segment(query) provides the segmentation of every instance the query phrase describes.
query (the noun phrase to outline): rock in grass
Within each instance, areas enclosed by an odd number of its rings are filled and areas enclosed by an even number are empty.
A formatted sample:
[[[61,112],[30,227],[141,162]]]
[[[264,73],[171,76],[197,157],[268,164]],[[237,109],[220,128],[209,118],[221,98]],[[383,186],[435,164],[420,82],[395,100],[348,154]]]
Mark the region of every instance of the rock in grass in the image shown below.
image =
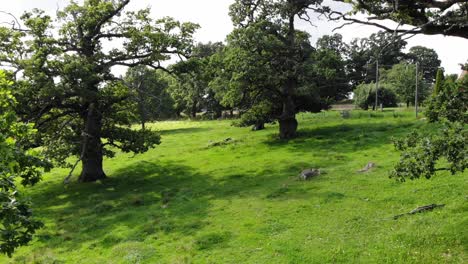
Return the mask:
[[[300,179],[303,180],[310,180],[312,178],[321,174],[320,169],[316,169],[312,168],[313,169],[306,169],[301,172],[299,176]]]
[[[366,172],[375,167],[376,167],[376,164],[372,162],[369,162],[364,168],[358,171],[359,172]]]
[[[220,141],[214,141],[216,142],[210,141],[210,142],[208,146],[208,147],[212,147],[221,146],[227,145],[235,142],[236,141],[232,138],[229,137],[225,139]]]

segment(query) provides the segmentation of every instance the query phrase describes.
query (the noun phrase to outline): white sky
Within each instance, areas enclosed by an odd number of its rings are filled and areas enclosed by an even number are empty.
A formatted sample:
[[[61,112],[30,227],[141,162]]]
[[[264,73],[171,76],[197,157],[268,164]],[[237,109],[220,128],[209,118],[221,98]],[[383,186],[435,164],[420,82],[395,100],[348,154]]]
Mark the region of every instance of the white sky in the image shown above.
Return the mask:
[[[232,24],[228,13],[228,9],[233,0],[133,0],[130,4],[128,8],[133,10],[151,6],[154,17],[170,16],[182,21],[188,21],[198,23],[201,27],[198,31],[195,36],[196,41],[202,42],[215,41],[223,41],[228,33],[232,30]],[[430,36],[424,35],[418,35],[408,40],[407,50],[412,46],[421,45],[434,49],[438,54],[447,73],[460,73],[460,68],[459,63],[464,63],[468,61],[468,40],[456,37],[445,37],[441,35]],[[68,0],[3,0],[0,10],[12,13],[18,17],[25,11],[34,8],[39,8],[54,16],[57,9],[60,9],[67,5]],[[328,34],[333,34],[332,29],[340,25],[329,22],[324,19],[320,20],[314,19],[315,28],[304,21],[298,22],[298,28],[308,31],[312,36],[312,44],[321,36]],[[374,27],[359,25],[352,25],[342,29],[337,32],[343,35],[344,41],[348,42],[352,39],[358,37],[366,37],[379,30]],[[0,14],[0,22],[10,21],[12,19],[7,16]],[[333,4],[339,6],[339,8],[344,8],[339,4]]]

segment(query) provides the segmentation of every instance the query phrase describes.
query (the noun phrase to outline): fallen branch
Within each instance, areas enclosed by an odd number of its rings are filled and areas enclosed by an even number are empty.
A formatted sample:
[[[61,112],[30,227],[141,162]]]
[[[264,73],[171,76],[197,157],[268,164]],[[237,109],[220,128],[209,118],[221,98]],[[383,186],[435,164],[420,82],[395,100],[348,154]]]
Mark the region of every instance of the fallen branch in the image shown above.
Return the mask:
[[[431,205],[427,205],[418,207],[407,213],[397,215],[393,216],[393,220],[394,218],[395,220],[406,215],[410,215],[423,212],[430,211],[436,208],[440,207],[444,207],[446,205],[444,204],[429,204]]]
[[[65,185],[69,183],[70,181],[70,179],[75,169],[81,160],[82,160],[81,157],[75,162],[75,163],[69,173],[67,177],[63,180],[63,184]]]

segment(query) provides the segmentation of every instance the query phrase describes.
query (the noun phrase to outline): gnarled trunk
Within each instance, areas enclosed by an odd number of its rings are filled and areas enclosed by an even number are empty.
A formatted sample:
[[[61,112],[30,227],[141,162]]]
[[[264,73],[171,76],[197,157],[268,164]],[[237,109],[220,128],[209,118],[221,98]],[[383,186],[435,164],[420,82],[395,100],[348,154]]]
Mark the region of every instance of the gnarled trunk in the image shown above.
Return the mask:
[[[297,133],[298,122],[297,121],[294,116],[293,118],[283,119],[279,120],[280,134],[280,138],[283,139],[290,139],[296,137]]]
[[[290,139],[296,137],[297,131],[298,123],[295,116],[296,114],[296,109],[295,104],[293,99],[293,95],[295,91],[297,85],[297,81],[294,77],[290,77],[288,81],[285,84],[283,91],[283,97],[284,95],[282,113],[278,121],[279,121],[280,139]]]
[[[282,102],[283,106],[282,113],[279,119],[279,127],[280,133],[279,135],[281,139],[290,139],[296,137],[297,131],[298,123],[296,119],[296,107],[294,101],[294,96],[297,89],[298,84],[297,73],[293,69],[297,67],[298,61],[293,58],[298,59],[298,55],[296,51],[296,39],[295,35],[296,33],[294,25],[296,13],[292,13],[289,17],[289,21],[287,37],[287,45],[289,49],[289,56],[291,57],[286,60],[285,66],[289,67],[288,71],[288,76],[282,88]],[[294,0],[288,0],[288,3],[294,6]]]
[[[106,178],[106,176],[103,170],[103,148],[101,140],[102,116],[97,109],[96,103],[91,103],[88,108],[88,112],[85,118],[85,129],[81,136],[82,136],[82,151],[81,155],[82,165],[82,171],[78,181],[82,182],[92,182]]]

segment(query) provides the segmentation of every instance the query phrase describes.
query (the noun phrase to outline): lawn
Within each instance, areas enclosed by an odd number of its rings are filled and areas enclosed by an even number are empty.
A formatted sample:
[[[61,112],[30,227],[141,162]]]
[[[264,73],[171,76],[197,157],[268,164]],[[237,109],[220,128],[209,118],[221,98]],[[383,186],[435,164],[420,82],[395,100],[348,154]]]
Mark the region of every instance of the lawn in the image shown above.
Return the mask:
[[[176,121],[160,122],[150,125],[161,132],[162,144],[145,154],[137,155],[118,153],[115,158],[105,160],[105,169],[110,179],[96,183],[62,185],[68,170],[56,169],[46,175],[41,183],[27,191],[32,198],[36,215],[46,224],[30,245],[19,249],[11,259],[1,256],[0,263],[426,263],[467,263],[468,236],[467,173],[454,175],[440,173],[430,180],[424,179],[400,183],[388,178],[388,173],[399,157],[391,142],[391,137],[401,137],[414,129],[429,131],[434,127],[422,120],[415,120],[412,112],[390,112],[376,113],[353,111],[350,118],[343,119],[337,111],[314,114],[300,114],[299,138],[283,142],[276,137],[277,125],[269,125],[265,131],[252,132],[245,128],[231,127],[231,121]],[[392,216],[410,211],[419,206],[434,203],[446,205],[429,212],[405,216],[395,221]],[[297,181],[297,176],[304,168],[321,168],[321,175],[308,181]],[[378,166],[366,173],[356,172],[372,160]]]

